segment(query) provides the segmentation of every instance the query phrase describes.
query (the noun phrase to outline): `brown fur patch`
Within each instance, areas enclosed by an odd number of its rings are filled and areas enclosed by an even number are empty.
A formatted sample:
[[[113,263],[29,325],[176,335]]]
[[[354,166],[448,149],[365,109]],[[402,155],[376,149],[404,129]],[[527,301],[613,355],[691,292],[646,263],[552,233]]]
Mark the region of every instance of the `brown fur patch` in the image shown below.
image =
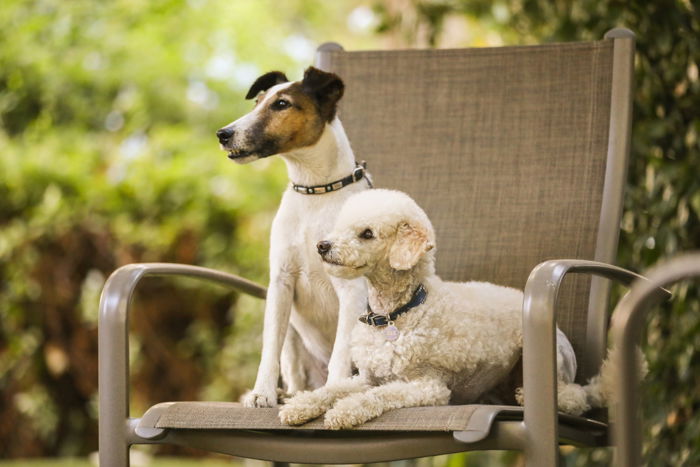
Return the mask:
[[[300,83],[294,83],[288,87],[279,91],[269,99],[264,95],[260,101],[266,106],[261,111],[261,123],[266,139],[271,139],[277,143],[277,152],[282,153],[313,145],[318,141],[323,131],[325,124],[312,98],[304,92]],[[275,110],[272,105],[279,99],[284,99],[290,102],[291,106],[282,110]]]

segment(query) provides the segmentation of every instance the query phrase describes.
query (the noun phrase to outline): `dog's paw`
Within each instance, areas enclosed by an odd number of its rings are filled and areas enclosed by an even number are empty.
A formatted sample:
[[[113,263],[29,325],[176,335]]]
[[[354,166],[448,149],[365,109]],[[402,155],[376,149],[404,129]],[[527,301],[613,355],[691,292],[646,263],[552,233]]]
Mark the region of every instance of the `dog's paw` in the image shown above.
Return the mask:
[[[349,429],[362,423],[362,421],[357,421],[357,418],[341,410],[332,409],[325,413],[324,422],[324,426],[326,429],[335,430]]]
[[[361,424],[381,414],[381,410],[377,413],[372,408],[370,403],[363,398],[357,395],[352,395],[336,402],[332,409],[328,410],[324,418],[324,424],[325,428],[335,430],[348,429]]]
[[[281,388],[277,388],[277,396],[278,404],[285,404],[290,400],[292,399],[295,394],[294,392],[290,392],[285,390]]]
[[[279,418],[282,423],[288,425],[301,425],[319,416],[320,414],[317,408],[301,405],[289,404],[289,403],[282,406],[279,411]]]
[[[280,408],[279,415],[280,421],[285,424],[292,425],[299,425],[318,417],[324,413],[327,407],[324,403],[323,398],[315,391],[301,391],[286,401],[285,405]]]
[[[278,396],[277,391],[270,392],[270,393],[252,390],[242,396],[241,401],[244,407],[253,408],[257,408],[276,407],[277,405]]]
[[[567,383],[569,384],[560,383],[558,387],[558,396],[557,401],[559,410],[566,413],[577,416],[591,409],[588,403],[586,391],[582,386],[574,383]]]

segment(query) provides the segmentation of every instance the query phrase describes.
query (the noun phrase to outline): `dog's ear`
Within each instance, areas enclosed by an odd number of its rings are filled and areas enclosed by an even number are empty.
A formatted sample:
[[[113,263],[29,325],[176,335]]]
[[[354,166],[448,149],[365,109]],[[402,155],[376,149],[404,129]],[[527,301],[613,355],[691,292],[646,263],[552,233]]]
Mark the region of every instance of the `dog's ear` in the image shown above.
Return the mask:
[[[251,99],[256,97],[261,91],[265,91],[274,86],[289,81],[284,73],[277,71],[271,71],[260,76],[252,85],[245,97],[245,99]]]
[[[396,270],[408,270],[414,267],[423,255],[434,247],[433,243],[430,241],[428,233],[424,226],[418,225],[413,225],[408,222],[404,222],[399,225],[395,239],[389,251],[389,263],[392,268]]]
[[[302,82],[302,86],[315,100],[319,107],[320,113],[323,119],[328,122],[331,122],[335,116],[338,101],[342,98],[344,91],[344,84],[338,76],[332,73],[325,72],[314,67],[310,67],[305,70]]]

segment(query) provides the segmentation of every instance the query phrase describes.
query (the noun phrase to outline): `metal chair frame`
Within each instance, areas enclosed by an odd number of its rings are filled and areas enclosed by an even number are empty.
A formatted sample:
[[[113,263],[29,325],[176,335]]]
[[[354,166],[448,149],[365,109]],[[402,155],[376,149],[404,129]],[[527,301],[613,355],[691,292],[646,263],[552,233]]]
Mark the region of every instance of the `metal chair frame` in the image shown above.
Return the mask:
[[[265,298],[266,288],[234,275],[194,266],[156,263],[127,265],[114,272],[104,287],[99,312],[99,457],[102,466],[127,466],[129,446],[136,444],[172,443],[247,457],[284,462],[327,463],[358,463],[383,461],[481,449],[515,449],[524,450],[527,466],[555,466],[559,461],[559,442],[581,445],[598,445],[607,443],[605,426],[597,422],[559,416],[557,412],[555,369],[555,305],[561,282],[569,273],[592,275],[588,321],[589,328],[587,347],[591,349],[590,361],[599,365],[604,353],[607,327],[608,278],[628,285],[643,278],[634,273],[612,265],[616,249],[630,141],[631,95],[634,43],[634,35],[626,29],[613,29],[604,38],[613,41],[613,76],[608,154],[597,244],[594,261],[566,259],[545,261],[532,271],[524,291],[524,390],[529,396],[523,409],[515,407],[508,409],[486,406],[478,410],[468,430],[451,433],[413,433],[401,432],[373,433],[353,431],[304,433],[285,431],[272,432],[219,430],[159,429],[147,423],[149,417],[129,418],[128,320],[134,290],[142,278],[149,276],[188,276],[219,283],[259,298]],[[324,44],[318,51],[317,66],[324,68],[327,64],[326,52],[338,51],[338,44]]]
[[[613,315],[611,328],[614,340],[619,352],[615,357],[619,359],[616,367],[619,372],[615,387],[615,403],[614,437],[616,448],[616,466],[633,467],[642,465],[641,452],[641,432],[639,416],[639,375],[636,350],[645,322],[645,317],[650,308],[668,296],[660,290],[679,281],[700,277],[700,253],[695,252],[682,255],[649,270],[647,276],[648,280],[635,282],[630,291],[618,304]]]

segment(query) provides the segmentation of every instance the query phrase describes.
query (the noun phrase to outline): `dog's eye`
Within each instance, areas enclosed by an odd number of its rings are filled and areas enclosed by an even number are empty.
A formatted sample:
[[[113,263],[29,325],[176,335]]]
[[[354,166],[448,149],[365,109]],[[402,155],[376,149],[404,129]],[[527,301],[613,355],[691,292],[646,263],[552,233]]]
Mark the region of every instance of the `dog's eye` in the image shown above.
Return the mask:
[[[363,239],[370,239],[374,238],[374,234],[370,228],[366,229],[360,233],[359,237]]]
[[[279,99],[275,101],[274,101],[271,107],[275,110],[282,110],[287,108],[291,106],[290,102],[284,99]]]

